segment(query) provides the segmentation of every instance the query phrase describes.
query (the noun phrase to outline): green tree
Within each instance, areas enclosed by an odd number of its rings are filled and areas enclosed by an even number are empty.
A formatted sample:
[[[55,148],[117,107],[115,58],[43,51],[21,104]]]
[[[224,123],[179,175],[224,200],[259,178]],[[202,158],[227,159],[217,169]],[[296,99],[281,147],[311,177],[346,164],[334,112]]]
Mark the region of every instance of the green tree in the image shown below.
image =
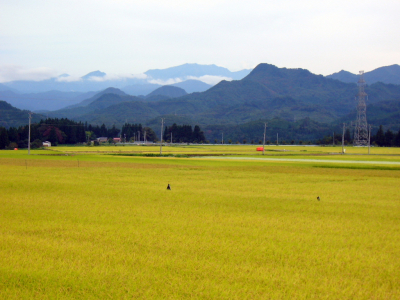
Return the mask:
[[[49,135],[48,136],[48,142],[49,140],[52,144],[53,145],[57,145],[58,141],[58,139],[55,127],[53,126],[50,131]]]
[[[344,142],[351,143],[351,135],[350,130],[348,127],[345,131],[344,139],[346,141]]]
[[[0,127],[0,149],[5,149],[9,144],[10,143],[7,130],[3,127]]]
[[[400,147],[400,128],[394,139],[394,146],[399,147]]]
[[[146,134],[146,139],[147,141],[151,141],[156,142],[158,139],[156,133],[149,127],[144,127],[143,130]]]
[[[385,134],[385,146],[390,147],[393,145],[394,141],[394,136],[393,132],[388,129]]]
[[[381,124],[378,130],[377,134],[376,134],[374,139],[376,144],[379,146],[384,146],[385,144],[385,135],[383,130],[383,126]]]

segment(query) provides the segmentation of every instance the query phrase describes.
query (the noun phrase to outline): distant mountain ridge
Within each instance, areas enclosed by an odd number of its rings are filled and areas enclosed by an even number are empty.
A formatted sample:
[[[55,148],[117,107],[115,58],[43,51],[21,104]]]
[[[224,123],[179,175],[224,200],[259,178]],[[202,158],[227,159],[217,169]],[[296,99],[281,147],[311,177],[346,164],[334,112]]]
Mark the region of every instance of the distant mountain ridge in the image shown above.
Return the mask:
[[[76,104],[85,99],[91,96],[93,92],[82,93],[80,92],[72,92],[50,91],[38,93],[29,93],[21,94],[14,92],[11,90],[7,90],[3,91],[0,91],[0,100],[6,101],[15,107],[20,109],[24,109],[32,111],[52,111]]]
[[[400,65],[394,64],[395,65],[386,66],[378,68],[368,72],[364,72],[364,79],[367,84],[372,84],[378,82],[389,84],[395,84],[400,85]],[[325,77],[329,78],[339,80],[343,82],[352,83],[356,83],[359,79],[359,75],[346,71],[342,70],[338,72]]]
[[[189,94],[195,92],[203,92],[207,90],[213,86],[198,80],[190,80],[190,79],[185,81],[173,84],[171,84],[171,86],[175,86],[183,89]]]
[[[0,86],[0,91],[8,88],[20,93],[39,93],[54,90],[65,92],[78,92],[99,91],[109,87],[119,88],[135,95],[146,94],[159,87],[156,82],[148,82],[152,80],[162,80],[166,81],[170,79],[181,82],[190,79],[198,79],[197,77],[207,76],[226,77],[238,80],[249,74],[250,70],[243,70],[236,72],[230,72],[228,69],[214,65],[184,64],[184,65],[163,69],[149,70],[143,74],[135,76],[131,76],[113,79],[107,78],[107,74],[98,70],[89,73],[79,78],[73,78],[67,74],[41,81],[23,80],[19,80],[2,83]],[[156,85],[152,90],[147,89],[145,93],[140,92],[136,94],[135,86],[138,85],[142,87],[150,84]]]
[[[182,120],[189,121],[202,126],[236,124],[241,124],[274,118],[278,118],[292,122],[303,119],[308,118],[316,122],[328,124],[351,113],[355,108],[354,98],[358,91],[357,85],[353,83],[346,83],[313,74],[307,70],[279,68],[269,64],[260,64],[247,76],[241,80],[228,82],[224,81],[202,93],[195,93],[168,99],[167,95],[159,95],[159,98],[148,101],[144,98],[129,96],[104,94],[102,100],[108,102],[106,110],[99,106],[95,107],[94,102],[83,110],[75,111],[71,110],[58,111],[50,115],[72,118],[78,121],[104,122],[109,125],[111,121],[121,125],[124,121],[135,122],[141,121],[149,126],[158,120],[145,118],[149,116],[156,118],[164,115],[170,122]],[[366,91],[369,96],[368,105],[391,100],[396,101],[400,100],[400,86],[377,83],[367,86]],[[138,108],[137,112],[132,108]]]
[[[14,107],[8,103],[0,100],[0,127],[4,127],[7,128],[12,127],[16,127],[28,124],[29,112],[25,110],[21,110]],[[33,114],[32,117],[32,122],[39,122],[40,120],[46,118],[42,115],[38,114]]]
[[[166,93],[156,93],[148,98],[131,96],[118,89],[107,89],[82,102],[80,107],[65,109],[47,113],[50,117],[67,118],[90,123],[94,125],[121,126],[125,123],[140,123],[159,131],[160,119],[162,116],[168,124],[186,124],[203,126],[207,139],[221,138],[221,132],[237,137],[255,139],[262,136],[263,122],[268,121],[268,135],[278,131],[280,136],[302,139],[312,139],[325,134],[340,131],[341,123],[355,120],[355,112],[356,104],[354,99],[358,92],[357,83],[347,83],[312,73],[304,69],[279,68],[270,64],[260,64],[243,79],[234,81],[223,81],[203,92],[178,96],[164,92],[170,90],[179,91],[178,87],[166,86],[158,90]],[[366,85],[365,90],[368,95],[367,106],[367,121],[376,126],[381,123],[396,130],[400,127],[400,85],[378,83]]]
[[[191,64],[187,63],[182,65],[165,69],[155,69],[146,71],[145,74],[150,77],[155,79],[159,79],[166,80],[172,78],[187,78],[191,76],[196,77],[200,77],[208,75],[213,76],[218,76],[231,78],[235,80],[239,80],[250,73],[251,69],[247,69],[235,72],[232,72],[225,68],[214,65],[207,65]]]
[[[175,86],[165,85],[167,86],[163,86],[155,90],[146,96],[145,98],[149,98],[153,96],[160,95],[165,96],[169,98],[176,98],[187,95],[188,93],[183,89]]]

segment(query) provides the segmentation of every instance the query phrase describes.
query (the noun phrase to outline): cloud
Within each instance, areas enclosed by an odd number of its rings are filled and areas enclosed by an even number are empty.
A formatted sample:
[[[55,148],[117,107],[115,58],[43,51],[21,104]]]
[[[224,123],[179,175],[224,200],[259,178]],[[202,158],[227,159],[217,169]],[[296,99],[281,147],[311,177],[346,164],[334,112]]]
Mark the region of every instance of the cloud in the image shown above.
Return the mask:
[[[192,76],[188,76],[180,78],[171,78],[166,80],[158,79],[148,79],[148,82],[154,84],[165,85],[169,85],[182,82],[188,80],[197,80],[201,81],[210,85],[215,85],[221,81],[223,80],[230,81],[233,79],[229,77],[210,75],[205,75],[200,77]]]
[[[229,77],[219,76],[209,75],[206,75],[198,77],[192,76],[188,76],[187,79],[199,80],[210,85],[215,85],[221,81],[224,80],[228,81],[232,81],[233,79]]]
[[[106,75],[101,77],[99,76],[92,76],[88,78],[89,81],[98,82],[113,81],[111,80],[122,81],[128,79],[146,79],[148,75],[141,73],[143,74],[113,74],[109,75],[109,74]],[[63,82],[72,82],[83,81],[82,77],[66,75],[68,76],[59,76],[56,81]]]
[[[68,75],[69,76],[59,76],[56,80],[56,81],[61,82],[75,82],[80,81],[83,79],[81,78],[76,76],[72,76]]]
[[[40,81],[52,78],[57,76],[56,71],[50,68],[45,67],[33,68],[27,68],[22,66],[9,64],[0,66],[0,82],[6,82],[18,80],[25,80]]]
[[[106,74],[106,75],[101,77],[95,76],[89,77],[89,81],[101,82],[115,80],[119,81],[127,79],[146,79],[147,77],[147,75],[143,73],[139,74]]]
[[[175,78],[171,78],[167,80],[157,79],[152,79],[148,80],[149,83],[154,84],[165,85],[169,85],[181,82],[187,79]]]

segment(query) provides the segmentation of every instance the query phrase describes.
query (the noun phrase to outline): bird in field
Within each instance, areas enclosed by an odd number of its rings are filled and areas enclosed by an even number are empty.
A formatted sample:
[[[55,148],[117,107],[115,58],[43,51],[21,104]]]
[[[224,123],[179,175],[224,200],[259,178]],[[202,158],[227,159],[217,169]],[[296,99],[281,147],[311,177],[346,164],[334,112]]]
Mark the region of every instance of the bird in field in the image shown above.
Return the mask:
[[[171,190],[171,187],[169,183],[168,182],[167,190]]]
[[[317,200],[320,201],[320,197],[318,195]]]

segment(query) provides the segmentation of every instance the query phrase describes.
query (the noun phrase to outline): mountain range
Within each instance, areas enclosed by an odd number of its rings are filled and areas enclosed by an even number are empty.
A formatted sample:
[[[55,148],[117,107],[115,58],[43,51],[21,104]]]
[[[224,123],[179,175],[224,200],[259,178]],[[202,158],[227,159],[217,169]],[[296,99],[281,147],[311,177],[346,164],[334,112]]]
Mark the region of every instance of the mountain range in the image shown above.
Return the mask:
[[[109,76],[105,73],[97,70],[89,73],[79,78],[73,78],[67,74],[63,74],[57,77],[39,81],[13,81],[0,84],[0,98],[21,109],[26,109],[36,111],[54,111],[71,105],[78,104],[82,99],[89,98],[88,92],[92,96],[96,93],[110,87],[118,88],[130,95],[137,96],[141,95],[145,96],[152,92],[163,85],[168,84],[184,89],[187,93],[202,92],[208,89],[214,84],[223,79],[240,79],[247,75],[251,70],[243,70],[236,72],[232,72],[227,69],[213,65],[186,64],[161,70],[150,70],[142,74],[125,77],[121,77]],[[210,84],[202,81],[203,80],[215,82]]]
[[[378,82],[389,84],[393,84],[400,85],[400,66],[396,64],[392,65],[378,68],[369,72],[364,72],[364,79],[368,84],[372,84]],[[342,71],[326,76],[328,78],[335,79],[339,80],[343,82],[352,83],[359,81],[359,73],[357,75],[347,71],[341,70]]]
[[[132,96],[117,88],[105,89],[72,106],[47,113],[48,117],[67,118],[79,121],[86,121],[94,125],[121,126],[125,123],[141,123],[157,130],[160,124],[160,117],[165,118],[167,124],[171,123],[195,125],[201,125],[208,139],[221,138],[221,132],[226,132],[228,138],[230,133],[234,139],[240,134],[249,138],[258,139],[263,122],[268,121],[270,134],[277,130],[294,133],[297,138],[310,139],[333,130],[340,131],[340,124],[356,120],[356,104],[354,100],[358,92],[356,81],[348,83],[326,76],[316,75],[304,69],[295,69],[279,68],[270,64],[260,64],[241,80],[222,81],[205,91],[190,93],[176,86],[160,86],[158,90],[143,96]],[[384,124],[387,128],[400,129],[400,85],[382,83],[382,79],[367,85],[365,90],[368,95],[367,118],[371,124],[378,126]]]

